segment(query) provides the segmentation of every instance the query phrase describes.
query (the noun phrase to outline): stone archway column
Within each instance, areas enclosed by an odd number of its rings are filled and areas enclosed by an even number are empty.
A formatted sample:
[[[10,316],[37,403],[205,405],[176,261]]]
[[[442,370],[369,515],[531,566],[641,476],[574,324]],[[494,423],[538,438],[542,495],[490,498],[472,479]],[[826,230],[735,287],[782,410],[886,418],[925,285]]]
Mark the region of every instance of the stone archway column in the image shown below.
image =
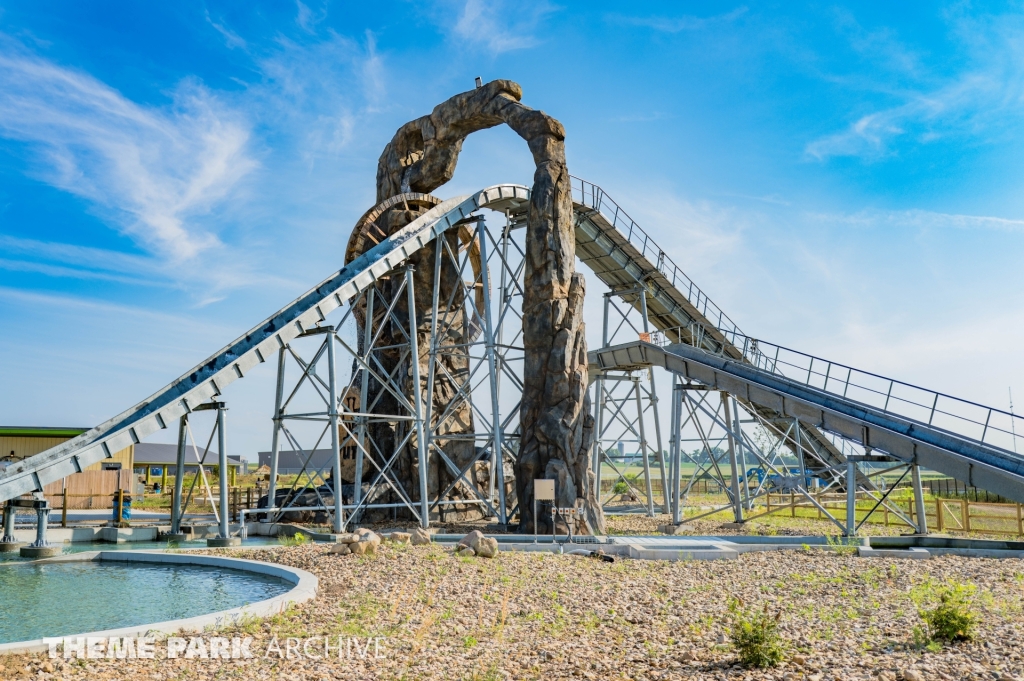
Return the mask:
[[[604,533],[604,518],[598,500],[599,493],[589,454],[593,439],[593,417],[589,409],[586,340],[583,320],[584,278],[575,271],[575,244],[570,179],[566,165],[563,126],[549,115],[521,104],[522,88],[512,81],[497,80],[444,101],[429,114],[401,126],[380,157],[377,174],[377,203],[406,192],[430,193],[452,178],[464,139],[473,132],[505,123],[527,142],[536,164],[527,224],[524,303],[525,384],[520,414],[521,440],[515,479],[520,512],[520,532],[533,532],[533,479],[555,478],[559,507],[577,506],[585,510],[583,532]],[[550,531],[550,524],[541,517],[540,527]]]

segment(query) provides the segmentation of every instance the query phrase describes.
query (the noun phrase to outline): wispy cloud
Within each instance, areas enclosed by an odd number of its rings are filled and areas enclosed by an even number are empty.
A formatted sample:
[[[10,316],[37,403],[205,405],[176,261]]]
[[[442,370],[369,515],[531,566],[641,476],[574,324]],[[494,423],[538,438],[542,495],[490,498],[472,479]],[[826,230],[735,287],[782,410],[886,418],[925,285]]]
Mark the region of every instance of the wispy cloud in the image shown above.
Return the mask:
[[[249,127],[198,83],[184,82],[173,94],[173,105],[163,109],[142,107],[91,76],[16,49],[0,50],[0,135],[27,143],[35,152],[35,171],[42,180],[92,202],[144,248],[171,260],[184,261],[219,243],[218,236],[189,221],[223,199],[256,164],[247,153]]]
[[[959,131],[969,131],[974,124],[993,113],[992,109],[985,110],[982,103],[987,102],[991,107],[999,106],[998,101],[1004,99],[1005,85],[991,74],[971,73],[937,90],[910,95],[904,104],[861,116],[845,130],[822,137],[807,144],[804,155],[817,160],[824,160],[836,156],[858,156],[868,158],[877,158],[893,153],[892,143],[898,138],[909,136],[921,143],[928,143]]]
[[[297,11],[296,22],[306,33],[315,34],[318,24],[326,18],[327,14],[326,6],[322,7],[318,10],[314,10],[308,5],[300,0],[296,0]]]
[[[832,79],[838,83],[856,82],[857,89],[882,94],[886,104],[873,106],[863,101],[851,112],[845,129],[819,137],[806,144],[804,151],[807,158],[823,161],[833,157],[853,156],[870,160],[898,154],[900,144],[926,144],[953,137],[991,138],[998,135],[998,130],[1019,120],[1024,108],[1024,26],[1019,16],[947,16],[956,56],[929,70],[918,53],[902,45],[888,28],[866,32],[849,14],[840,13],[837,23],[839,32],[853,50],[873,64],[870,84],[863,79],[837,75]]]
[[[223,22],[216,21],[212,18],[208,9],[205,9],[205,15],[206,21],[224,38],[226,46],[232,49],[239,48],[244,49],[247,47],[247,43],[243,38],[233,31],[228,28]]]
[[[678,33],[686,31],[699,31],[731,23],[746,14],[748,10],[744,5],[727,13],[705,17],[686,15],[676,17],[654,16],[644,17],[612,15],[608,18],[614,21],[630,25],[648,28],[662,33]]]
[[[559,9],[544,0],[528,3],[516,3],[509,0],[442,0],[435,5],[433,19],[440,29],[461,44],[496,54],[535,47],[540,41],[536,34],[540,25],[546,17]]]
[[[896,211],[869,210],[848,214],[808,213],[808,217],[817,221],[863,227],[889,226],[918,229],[942,229],[991,230],[1007,232],[1024,232],[1024,220],[1010,219],[1000,217],[942,213],[917,209]]]

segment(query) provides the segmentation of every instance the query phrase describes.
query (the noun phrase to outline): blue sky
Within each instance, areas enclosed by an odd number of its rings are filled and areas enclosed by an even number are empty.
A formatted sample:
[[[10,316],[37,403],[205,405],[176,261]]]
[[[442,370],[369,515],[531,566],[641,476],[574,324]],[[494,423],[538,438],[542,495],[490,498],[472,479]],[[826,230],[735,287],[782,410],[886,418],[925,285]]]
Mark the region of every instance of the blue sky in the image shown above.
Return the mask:
[[[1024,162],[1024,7],[1019,3],[508,3],[465,0],[426,2],[282,2],[266,3],[0,2],[0,422],[23,425],[94,425],[145,397],[338,268],[352,223],[373,203],[376,159],[396,128],[481,78],[511,78],[524,86],[524,102],[564,122],[570,171],[604,187],[748,334],[1003,408],[1012,385],[1024,400],[1024,274]],[[505,128],[470,137],[454,180],[436,193],[447,197],[499,182],[530,183],[532,166],[525,144]],[[272,372],[265,367],[234,398],[232,439],[243,456],[269,446]],[[591,340],[596,340],[598,306],[590,304]]]

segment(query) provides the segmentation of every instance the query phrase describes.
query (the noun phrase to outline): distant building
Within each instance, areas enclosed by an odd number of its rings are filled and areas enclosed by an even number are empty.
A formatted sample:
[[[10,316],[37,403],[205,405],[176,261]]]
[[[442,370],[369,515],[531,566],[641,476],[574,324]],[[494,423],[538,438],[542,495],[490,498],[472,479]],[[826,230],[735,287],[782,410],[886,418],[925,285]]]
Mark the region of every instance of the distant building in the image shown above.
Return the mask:
[[[83,428],[37,427],[0,426],[0,467],[6,468],[6,466],[38,454],[63,443],[79,435],[89,429]],[[90,465],[84,471],[132,469],[134,446],[130,446],[114,453],[113,457]]]
[[[176,475],[177,444],[143,443],[135,444],[134,461],[134,469],[136,474],[145,475],[148,479],[152,477],[172,476]],[[194,473],[199,464],[197,453],[200,460],[204,457],[202,448],[194,448],[190,445],[186,448],[185,459],[186,474]],[[247,463],[238,456],[228,454],[229,467],[236,474],[244,474],[247,469]],[[203,467],[206,472],[210,472],[219,463],[219,456],[217,452],[211,449],[203,462]]]
[[[284,475],[297,474],[301,472],[305,459],[311,453],[288,450],[279,452],[278,465],[278,475]],[[307,466],[307,472],[313,472],[320,469],[325,476],[329,476],[333,465],[332,449],[318,449],[313,451]],[[259,466],[270,466],[272,452],[258,452]]]

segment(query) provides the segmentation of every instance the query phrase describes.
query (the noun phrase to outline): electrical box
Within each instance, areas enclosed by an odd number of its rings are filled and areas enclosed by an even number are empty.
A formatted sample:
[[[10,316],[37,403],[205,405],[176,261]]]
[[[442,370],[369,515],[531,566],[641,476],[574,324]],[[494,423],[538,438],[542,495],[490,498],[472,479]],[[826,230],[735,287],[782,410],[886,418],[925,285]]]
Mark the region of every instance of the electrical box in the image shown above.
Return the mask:
[[[555,481],[551,479],[534,479],[534,496],[537,501],[555,501]]]

